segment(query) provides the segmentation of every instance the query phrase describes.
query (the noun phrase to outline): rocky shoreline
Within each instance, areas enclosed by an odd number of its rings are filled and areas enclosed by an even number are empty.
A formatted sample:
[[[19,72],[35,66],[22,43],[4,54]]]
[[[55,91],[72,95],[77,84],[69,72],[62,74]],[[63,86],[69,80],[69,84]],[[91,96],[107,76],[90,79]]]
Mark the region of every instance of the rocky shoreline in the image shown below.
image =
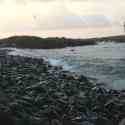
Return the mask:
[[[5,47],[12,47],[21,48],[25,49],[23,48],[36,49],[56,49],[70,47],[82,46],[95,45],[101,42],[112,42],[110,41],[117,43],[124,43],[125,41],[125,35],[120,35],[118,36],[111,36],[103,37],[91,38],[81,39],[77,39],[61,37],[62,38],[57,37],[53,37],[43,38],[35,36],[13,36],[6,38],[0,39],[0,48]]]
[[[0,39],[0,47],[12,47],[21,48],[25,49],[23,48],[38,49],[52,49],[63,48],[68,47],[83,46],[92,45],[96,45],[96,41],[91,39],[79,39],[63,38],[65,37],[60,38],[56,37],[48,38],[42,38],[34,36],[13,36],[8,38],[2,39]]]
[[[7,55],[7,50],[0,50],[0,121],[3,113],[7,114],[8,117],[5,116],[7,120],[9,119],[13,120],[13,124],[6,124],[9,125],[68,125],[117,125],[124,120],[125,116],[125,90],[107,90],[102,86],[92,82],[87,77],[83,76],[79,76],[75,74],[65,71],[60,67],[55,67],[46,62],[42,59],[32,59],[34,58],[15,56]]]

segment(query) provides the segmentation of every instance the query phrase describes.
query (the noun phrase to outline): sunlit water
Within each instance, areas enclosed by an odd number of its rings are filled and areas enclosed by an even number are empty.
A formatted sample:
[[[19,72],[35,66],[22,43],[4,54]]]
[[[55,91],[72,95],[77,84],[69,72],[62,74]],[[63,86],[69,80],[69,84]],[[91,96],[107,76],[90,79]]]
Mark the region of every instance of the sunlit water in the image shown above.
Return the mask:
[[[53,65],[61,65],[66,70],[70,70],[70,71],[85,75],[90,77],[95,78],[102,82],[106,83],[106,84],[109,88],[118,89],[125,89],[125,43],[115,43],[112,42],[108,43],[99,43],[98,45],[86,46],[70,48],[60,49],[49,50],[27,49],[20,49],[10,48],[14,51],[12,51],[8,54],[25,56],[39,58],[43,58],[50,62]]]

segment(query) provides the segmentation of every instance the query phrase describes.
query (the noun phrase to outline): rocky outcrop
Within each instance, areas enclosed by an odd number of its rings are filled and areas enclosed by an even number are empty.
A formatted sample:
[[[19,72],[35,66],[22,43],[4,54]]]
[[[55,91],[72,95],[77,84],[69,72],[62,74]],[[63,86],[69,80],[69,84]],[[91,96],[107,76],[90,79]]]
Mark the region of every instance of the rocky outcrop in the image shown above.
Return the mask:
[[[103,87],[92,82],[85,76],[79,76],[74,73],[71,73],[67,71],[63,71],[63,69],[59,67],[54,67],[47,63],[42,59],[36,59],[17,56],[8,56],[6,50],[0,50],[0,112],[5,112],[3,113],[11,114],[11,118],[14,119],[16,125],[42,125],[40,124],[47,125],[118,125],[123,118],[125,118],[125,91],[108,90]],[[4,116],[0,115],[0,119]]]
[[[74,46],[79,46],[90,45],[94,45],[97,43],[93,40],[89,40],[77,39],[61,38],[56,37],[52,38],[43,38],[32,36],[12,36],[14,37],[10,37],[5,39],[1,39],[0,42],[0,47],[10,47],[23,48],[38,49],[49,49],[62,48]]]

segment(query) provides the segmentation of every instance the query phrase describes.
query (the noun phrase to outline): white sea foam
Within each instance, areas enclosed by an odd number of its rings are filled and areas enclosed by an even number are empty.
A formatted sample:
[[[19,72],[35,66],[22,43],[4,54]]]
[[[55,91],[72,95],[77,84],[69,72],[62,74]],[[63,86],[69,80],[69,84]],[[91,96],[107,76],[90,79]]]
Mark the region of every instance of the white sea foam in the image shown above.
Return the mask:
[[[93,77],[103,81],[103,82],[107,82],[110,88],[111,87],[116,89],[120,89],[125,88],[125,43],[116,43],[110,42],[108,43],[104,42],[93,46],[82,46],[71,48],[73,47],[61,49],[52,49],[48,50],[38,49],[21,49],[11,48],[12,51],[8,53],[11,55],[17,55],[30,57],[35,58],[43,58],[51,64],[55,66],[62,66],[65,70],[69,70],[74,72],[89,76],[89,77]],[[70,51],[73,49],[75,51]]]

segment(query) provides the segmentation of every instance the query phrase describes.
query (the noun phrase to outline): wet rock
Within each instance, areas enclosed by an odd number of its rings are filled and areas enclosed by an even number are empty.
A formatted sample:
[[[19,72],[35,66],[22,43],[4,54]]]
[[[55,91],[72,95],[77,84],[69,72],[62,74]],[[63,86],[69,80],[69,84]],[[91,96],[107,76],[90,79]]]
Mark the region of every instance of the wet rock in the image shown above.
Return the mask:
[[[62,125],[62,124],[59,120],[55,119],[54,119],[51,121],[51,125]]]
[[[98,118],[95,122],[94,124],[97,125],[113,125],[113,123],[108,119],[104,117],[100,117],[102,118]]]
[[[106,95],[107,93],[106,89],[105,88],[101,88],[101,87],[96,86],[91,89],[97,93],[103,94]]]
[[[87,82],[89,81],[88,78],[82,75],[80,75],[78,79],[81,83],[82,81]]]
[[[125,125],[125,118],[123,119],[122,119],[118,125]]]
[[[5,125],[16,125],[14,119],[15,118],[12,118],[11,114],[3,112],[0,112],[0,124]]]
[[[42,59],[36,59],[24,57],[16,56],[8,56],[0,51],[0,55],[1,53],[0,60],[0,111],[5,112],[10,112],[17,122],[17,125],[42,125],[40,124],[49,125],[51,124],[56,125],[117,125],[125,116],[125,90],[120,91],[112,90],[106,90],[103,86],[96,84],[96,79],[95,81],[89,80],[89,78],[65,71],[59,67],[54,67],[50,65]]]
[[[81,124],[84,125],[95,125],[93,124],[92,123],[88,121],[85,121]]]

